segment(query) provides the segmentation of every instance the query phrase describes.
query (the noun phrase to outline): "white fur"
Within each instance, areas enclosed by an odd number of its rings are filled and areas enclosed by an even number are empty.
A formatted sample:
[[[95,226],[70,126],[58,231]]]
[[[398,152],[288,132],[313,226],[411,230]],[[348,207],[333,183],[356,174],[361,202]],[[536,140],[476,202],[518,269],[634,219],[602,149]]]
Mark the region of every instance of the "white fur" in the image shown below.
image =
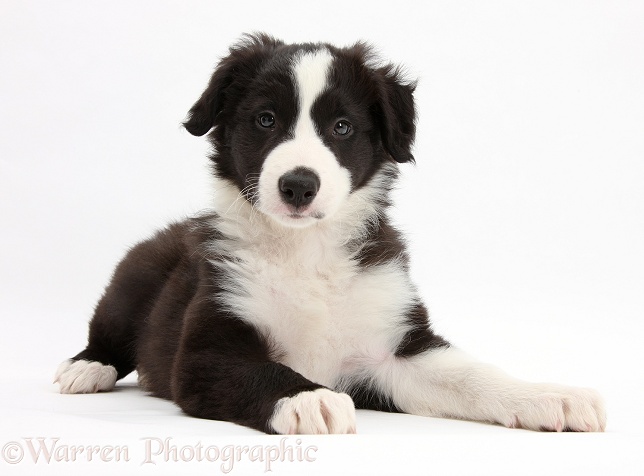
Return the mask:
[[[552,384],[538,384],[525,382],[511,377],[494,367],[477,361],[455,348],[449,348],[427,352],[407,359],[390,359],[371,374],[372,383],[393,397],[394,402],[402,411],[418,415],[447,417],[500,423],[508,427],[518,427],[535,430],[561,431],[567,429],[578,431],[603,431],[606,423],[605,411],[602,400],[595,391]]]
[[[273,430],[280,434],[343,434],[356,432],[355,408],[352,399],[346,394],[333,392],[327,389],[319,389],[312,391],[302,392],[292,397],[283,398],[277,402],[274,413],[269,423]]]
[[[292,139],[284,142],[268,154],[263,165],[258,187],[258,209],[286,226],[299,227],[307,226],[317,221],[319,216],[330,217],[336,213],[348,196],[351,186],[350,176],[347,170],[340,166],[335,156],[324,144],[316,131],[311,115],[311,109],[315,100],[326,87],[328,71],[332,61],[332,55],[327,50],[320,50],[313,53],[307,53],[300,56],[294,66],[294,75],[299,97],[299,115],[295,124]],[[315,171],[320,180],[320,187],[314,200],[299,218],[292,218],[293,210],[281,200],[278,188],[279,177],[297,167],[305,167]]]
[[[95,393],[101,391],[109,391],[113,389],[117,378],[117,370],[112,366],[108,365],[104,365],[98,362],[93,362],[82,360],[75,361],[67,360],[60,364],[57,370],[54,383],[58,382],[60,386],[60,393],[74,394],[83,393]]]
[[[215,243],[215,251],[227,253],[232,258],[223,262],[212,260],[227,277],[225,285],[226,292],[220,296],[221,302],[269,338],[274,348],[274,358],[315,382],[332,387],[357,368],[376,365],[392,356],[408,328],[405,322],[405,314],[418,300],[416,291],[403,267],[395,261],[365,269],[358,267],[345,246],[347,241],[359,238],[377,215],[374,196],[383,192],[385,172],[375,176],[369,184],[349,196],[342,209],[332,220],[320,222],[306,228],[287,228],[274,223],[270,218],[257,214],[238,201],[227,207],[228,213],[213,224],[230,239]],[[222,189],[230,202],[234,197],[229,189]]]
[[[493,422],[531,429],[599,431],[605,428],[605,412],[601,399],[594,391],[547,384],[534,384],[520,381],[453,348],[428,351],[409,358],[394,355],[409,328],[405,313],[420,300],[404,266],[395,261],[362,269],[353,259],[359,248],[350,244],[357,243],[382,212],[376,201],[388,188],[388,165],[365,186],[351,193],[349,172],[342,168],[316,132],[309,112],[315,99],[326,87],[331,54],[323,50],[299,56],[293,69],[300,99],[300,112],[291,139],[276,147],[266,158],[259,180],[259,199],[254,208],[230,183],[217,179],[218,195],[214,228],[226,237],[213,243],[214,263],[226,278],[218,301],[261,332],[271,342],[273,358],[315,382],[340,391],[350,389],[356,382],[367,383],[391,399],[400,410],[417,415],[450,417]],[[299,394],[279,401],[270,424],[277,433],[343,433],[355,428],[353,409],[348,396],[324,389]],[[310,167],[320,176],[321,188],[302,219],[292,219],[288,207],[281,202],[277,184],[280,176],[298,166]]]

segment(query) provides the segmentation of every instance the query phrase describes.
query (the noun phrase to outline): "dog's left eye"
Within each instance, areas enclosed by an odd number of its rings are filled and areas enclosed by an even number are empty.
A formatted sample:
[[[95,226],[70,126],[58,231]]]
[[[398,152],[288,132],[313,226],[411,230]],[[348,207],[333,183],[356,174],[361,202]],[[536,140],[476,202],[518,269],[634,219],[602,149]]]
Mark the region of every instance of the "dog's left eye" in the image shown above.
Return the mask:
[[[336,123],[334,127],[333,133],[336,135],[344,136],[350,133],[351,131],[351,125],[348,121],[342,120]]]
[[[260,126],[266,128],[270,128],[274,127],[275,123],[275,117],[270,113],[264,113],[260,115],[259,116],[257,120]]]

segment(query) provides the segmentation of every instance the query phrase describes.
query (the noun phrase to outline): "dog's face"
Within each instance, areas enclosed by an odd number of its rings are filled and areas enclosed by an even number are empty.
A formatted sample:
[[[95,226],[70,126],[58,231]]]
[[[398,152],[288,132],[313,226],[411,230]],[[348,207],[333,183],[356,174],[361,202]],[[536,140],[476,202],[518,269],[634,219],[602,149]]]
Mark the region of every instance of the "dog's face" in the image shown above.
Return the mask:
[[[236,185],[246,199],[260,211],[285,226],[302,227],[330,218],[340,209],[351,194],[365,185],[385,163],[413,161],[410,149],[415,134],[413,93],[414,85],[403,83],[397,70],[390,65],[375,66],[368,47],[362,44],[342,49],[323,44],[286,45],[265,35],[252,36],[232,48],[229,55],[220,62],[206,90],[192,108],[184,125],[193,135],[203,135],[212,129],[210,137],[215,149],[215,173]]]

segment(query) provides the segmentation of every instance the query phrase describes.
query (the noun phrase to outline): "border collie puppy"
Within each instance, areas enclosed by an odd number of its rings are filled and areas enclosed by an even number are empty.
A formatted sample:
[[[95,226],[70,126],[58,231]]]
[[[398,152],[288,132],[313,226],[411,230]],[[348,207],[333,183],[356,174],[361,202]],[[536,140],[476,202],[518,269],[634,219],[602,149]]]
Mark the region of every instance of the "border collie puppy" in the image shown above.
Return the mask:
[[[133,248],[116,269],[90,323],[88,347],[60,365],[56,377],[61,393],[88,393],[112,390],[116,381],[137,369],[141,386],[157,396],[173,400],[185,413],[201,418],[230,421],[269,433],[355,433],[355,408],[494,422],[509,427],[553,431],[603,431],[606,416],[601,398],[592,390],[520,381],[469,357],[432,331],[425,306],[408,274],[408,258],[401,235],[388,221],[389,194],[401,163],[413,162],[411,147],[415,133],[414,85],[404,81],[396,66],[379,63],[365,43],[341,49],[328,44],[287,44],[262,34],[244,37],[219,63],[206,90],[193,106],[184,125],[193,136],[208,135],[215,149],[211,157],[217,192],[214,212],[173,224]]]

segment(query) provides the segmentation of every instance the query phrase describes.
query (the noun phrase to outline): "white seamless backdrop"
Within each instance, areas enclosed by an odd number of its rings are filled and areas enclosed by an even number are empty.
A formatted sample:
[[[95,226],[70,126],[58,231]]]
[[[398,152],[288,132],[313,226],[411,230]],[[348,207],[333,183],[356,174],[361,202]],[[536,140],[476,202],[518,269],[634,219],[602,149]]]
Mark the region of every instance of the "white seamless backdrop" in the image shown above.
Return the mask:
[[[644,5],[634,1],[597,1],[316,2],[116,1],[111,2],[4,0],[0,8],[0,261],[0,359],[3,375],[0,385],[0,473],[21,475],[35,470],[23,437],[41,437],[87,445],[106,444],[140,446],[143,437],[180,438],[187,444],[272,444],[277,440],[234,425],[186,418],[173,404],[143,395],[129,378],[115,393],[85,396],[58,395],[50,380],[58,363],[83,348],[88,318],[114,267],[127,248],[165,224],[209,206],[211,195],[205,139],[192,137],[179,125],[227,47],[245,32],[265,31],[287,41],[329,41],[344,46],[362,38],[374,44],[386,59],[405,65],[409,78],[418,78],[416,166],[404,165],[393,216],[409,238],[414,279],[428,303],[436,330],[465,350],[522,378],[595,387],[605,396],[610,418],[605,435],[540,434],[473,423],[359,411],[357,436],[303,439],[304,444],[317,446],[316,462],[281,462],[274,474],[537,474],[548,473],[641,474],[644,418],[643,325],[644,253]],[[54,474],[161,471],[211,474],[221,469],[205,462],[111,463],[85,461],[38,463],[39,472]],[[16,440],[27,456],[11,465],[4,447]],[[248,463],[235,468],[237,475],[263,471],[264,467]]]

